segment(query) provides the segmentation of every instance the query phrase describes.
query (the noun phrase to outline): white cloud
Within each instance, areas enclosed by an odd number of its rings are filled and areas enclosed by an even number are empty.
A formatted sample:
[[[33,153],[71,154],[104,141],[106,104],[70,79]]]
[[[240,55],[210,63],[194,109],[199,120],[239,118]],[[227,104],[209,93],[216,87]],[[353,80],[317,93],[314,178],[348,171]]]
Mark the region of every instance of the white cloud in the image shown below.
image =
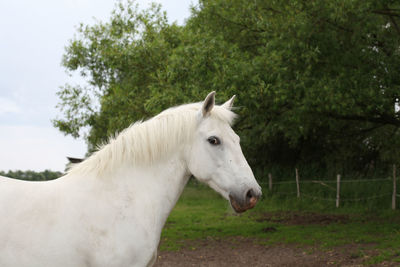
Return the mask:
[[[8,113],[19,113],[21,110],[19,106],[13,101],[9,99],[0,97],[0,115],[2,115]]]
[[[93,24],[98,20],[107,21],[116,1],[102,0],[62,0],[58,1],[44,0],[34,1],[22,0],[20,1],[0,1],[0,30],[2,39],[0,43],[0,71],[2,75],[0,83],[0,170],[30,169],[38,171],[46,169],[58,170],[62,171],[66,163],[66,156],[82,157],[86,150],[86,146],[82,140],[78,141],[64,136],[57,130],[52,127],[50,121],[59,115],[59,111],[54,108],[59,100],[55,94],[59,87],[67,82],[74,83],[82,83],[79,79],[70,78],[60,64],[65,47],[76,32],[76,27],[81,22],[88,24]],[[167,11],[170,21],[177,21],[181,23],[190,15],[189,6],[191,2],[197,4],[198,0],[155,0],[163,4],[163,10]],[[141,8],[147,8],[151,0],[137,0]]]
[[[42,171],[46,169],[50,169],[56,171],[63,171],[67,162],[66,156],[79,157],[83,157],[86,150],[86,144],[81,140],[76,140],[70,137],[65,137],[55,129],[51,127],[23,126],[0,126],[0,170],[28,170]]]

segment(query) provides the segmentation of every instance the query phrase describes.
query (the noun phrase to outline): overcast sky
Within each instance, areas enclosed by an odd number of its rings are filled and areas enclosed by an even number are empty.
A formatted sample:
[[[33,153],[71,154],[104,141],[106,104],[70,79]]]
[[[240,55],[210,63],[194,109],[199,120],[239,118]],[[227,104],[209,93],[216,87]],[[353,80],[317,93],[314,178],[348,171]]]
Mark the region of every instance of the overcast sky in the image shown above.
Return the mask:
[[[29,170],[42,171],[46,169],[63,171],[67,161],[65,156],[83,157],[86,151],[86,145],[82,139],[78,140],[65,136],[52,126],[51,120],[61,114],[55,107],[58,102],[56,94],[58,88],[71,80],[60,65],[62,56],[69,39],[73,38],[78,23],[93,24],[95,20],[107,21],[116,1],[106,0],[15,0],[13,1],[0,1],[0,170]],[[151,2],[159,2],[167,12],[170,22],[177,21],[181,26],[190,14],[189,8],[191,4],[196,4],[198,0],[164,0],[152,1],[143,0],[137,1],[141,8],[147,8]]]

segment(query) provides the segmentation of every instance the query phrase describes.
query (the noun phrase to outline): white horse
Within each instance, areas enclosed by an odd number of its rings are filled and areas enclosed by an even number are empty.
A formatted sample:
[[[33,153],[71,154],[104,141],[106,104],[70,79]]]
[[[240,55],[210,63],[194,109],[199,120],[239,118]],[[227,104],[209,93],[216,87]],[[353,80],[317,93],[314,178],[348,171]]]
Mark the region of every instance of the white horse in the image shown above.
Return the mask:
[[[64,176],[56,180],[44,182],[29,182],[0,177],[0,266],[26,267],[83,266],[152,266],[156,259],[157,248],[164,223],[179,197],[190,176],[193,175],[228,199],[235,211],[242,212],[254,206],[261,195],[260,187],[242,153],[238,137],[230,127],[235,115],[231,110],[234,97],[221,106],[215,106],[214,91],[206,97],[205,102],[184,105],[168,109],[150,120],[134,124],[125,130],[86,160],[76,165]]]

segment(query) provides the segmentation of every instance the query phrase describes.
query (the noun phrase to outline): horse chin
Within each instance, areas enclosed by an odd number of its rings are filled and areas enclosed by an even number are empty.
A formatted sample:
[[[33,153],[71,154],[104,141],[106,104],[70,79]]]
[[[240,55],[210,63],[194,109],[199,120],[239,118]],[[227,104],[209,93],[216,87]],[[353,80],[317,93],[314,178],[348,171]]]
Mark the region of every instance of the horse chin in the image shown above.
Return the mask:
[[[249,202],[246,204],[242,204],[233,197],[231,196],[233,195],[229,195],[229,197],[230,203],[232,207],[236,213],[242,213],[248,210],[253,208],[256,204],[257,203],[257,199],[255,198],[251,198]]]

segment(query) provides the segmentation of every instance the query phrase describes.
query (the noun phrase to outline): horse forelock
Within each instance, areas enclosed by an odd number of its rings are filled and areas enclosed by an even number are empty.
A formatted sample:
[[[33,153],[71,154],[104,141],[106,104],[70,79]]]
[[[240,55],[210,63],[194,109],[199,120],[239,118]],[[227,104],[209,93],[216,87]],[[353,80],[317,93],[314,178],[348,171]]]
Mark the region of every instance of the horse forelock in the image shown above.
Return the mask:
[[[112,137],[86,160],[72,167],[68,172],[71,173],[93,173],[97,175],[105,174],[123,164],[144,165],[151,164],[172,152],[183,145],[190,143],[199,120],[199,111],[203,103],[193,103],[170,108],[150,119],[145,121],[139,121]],[[227,123],[231,125],[236,117],[235,113],[220,106],[215,106],[211,112],[211,117]]]

